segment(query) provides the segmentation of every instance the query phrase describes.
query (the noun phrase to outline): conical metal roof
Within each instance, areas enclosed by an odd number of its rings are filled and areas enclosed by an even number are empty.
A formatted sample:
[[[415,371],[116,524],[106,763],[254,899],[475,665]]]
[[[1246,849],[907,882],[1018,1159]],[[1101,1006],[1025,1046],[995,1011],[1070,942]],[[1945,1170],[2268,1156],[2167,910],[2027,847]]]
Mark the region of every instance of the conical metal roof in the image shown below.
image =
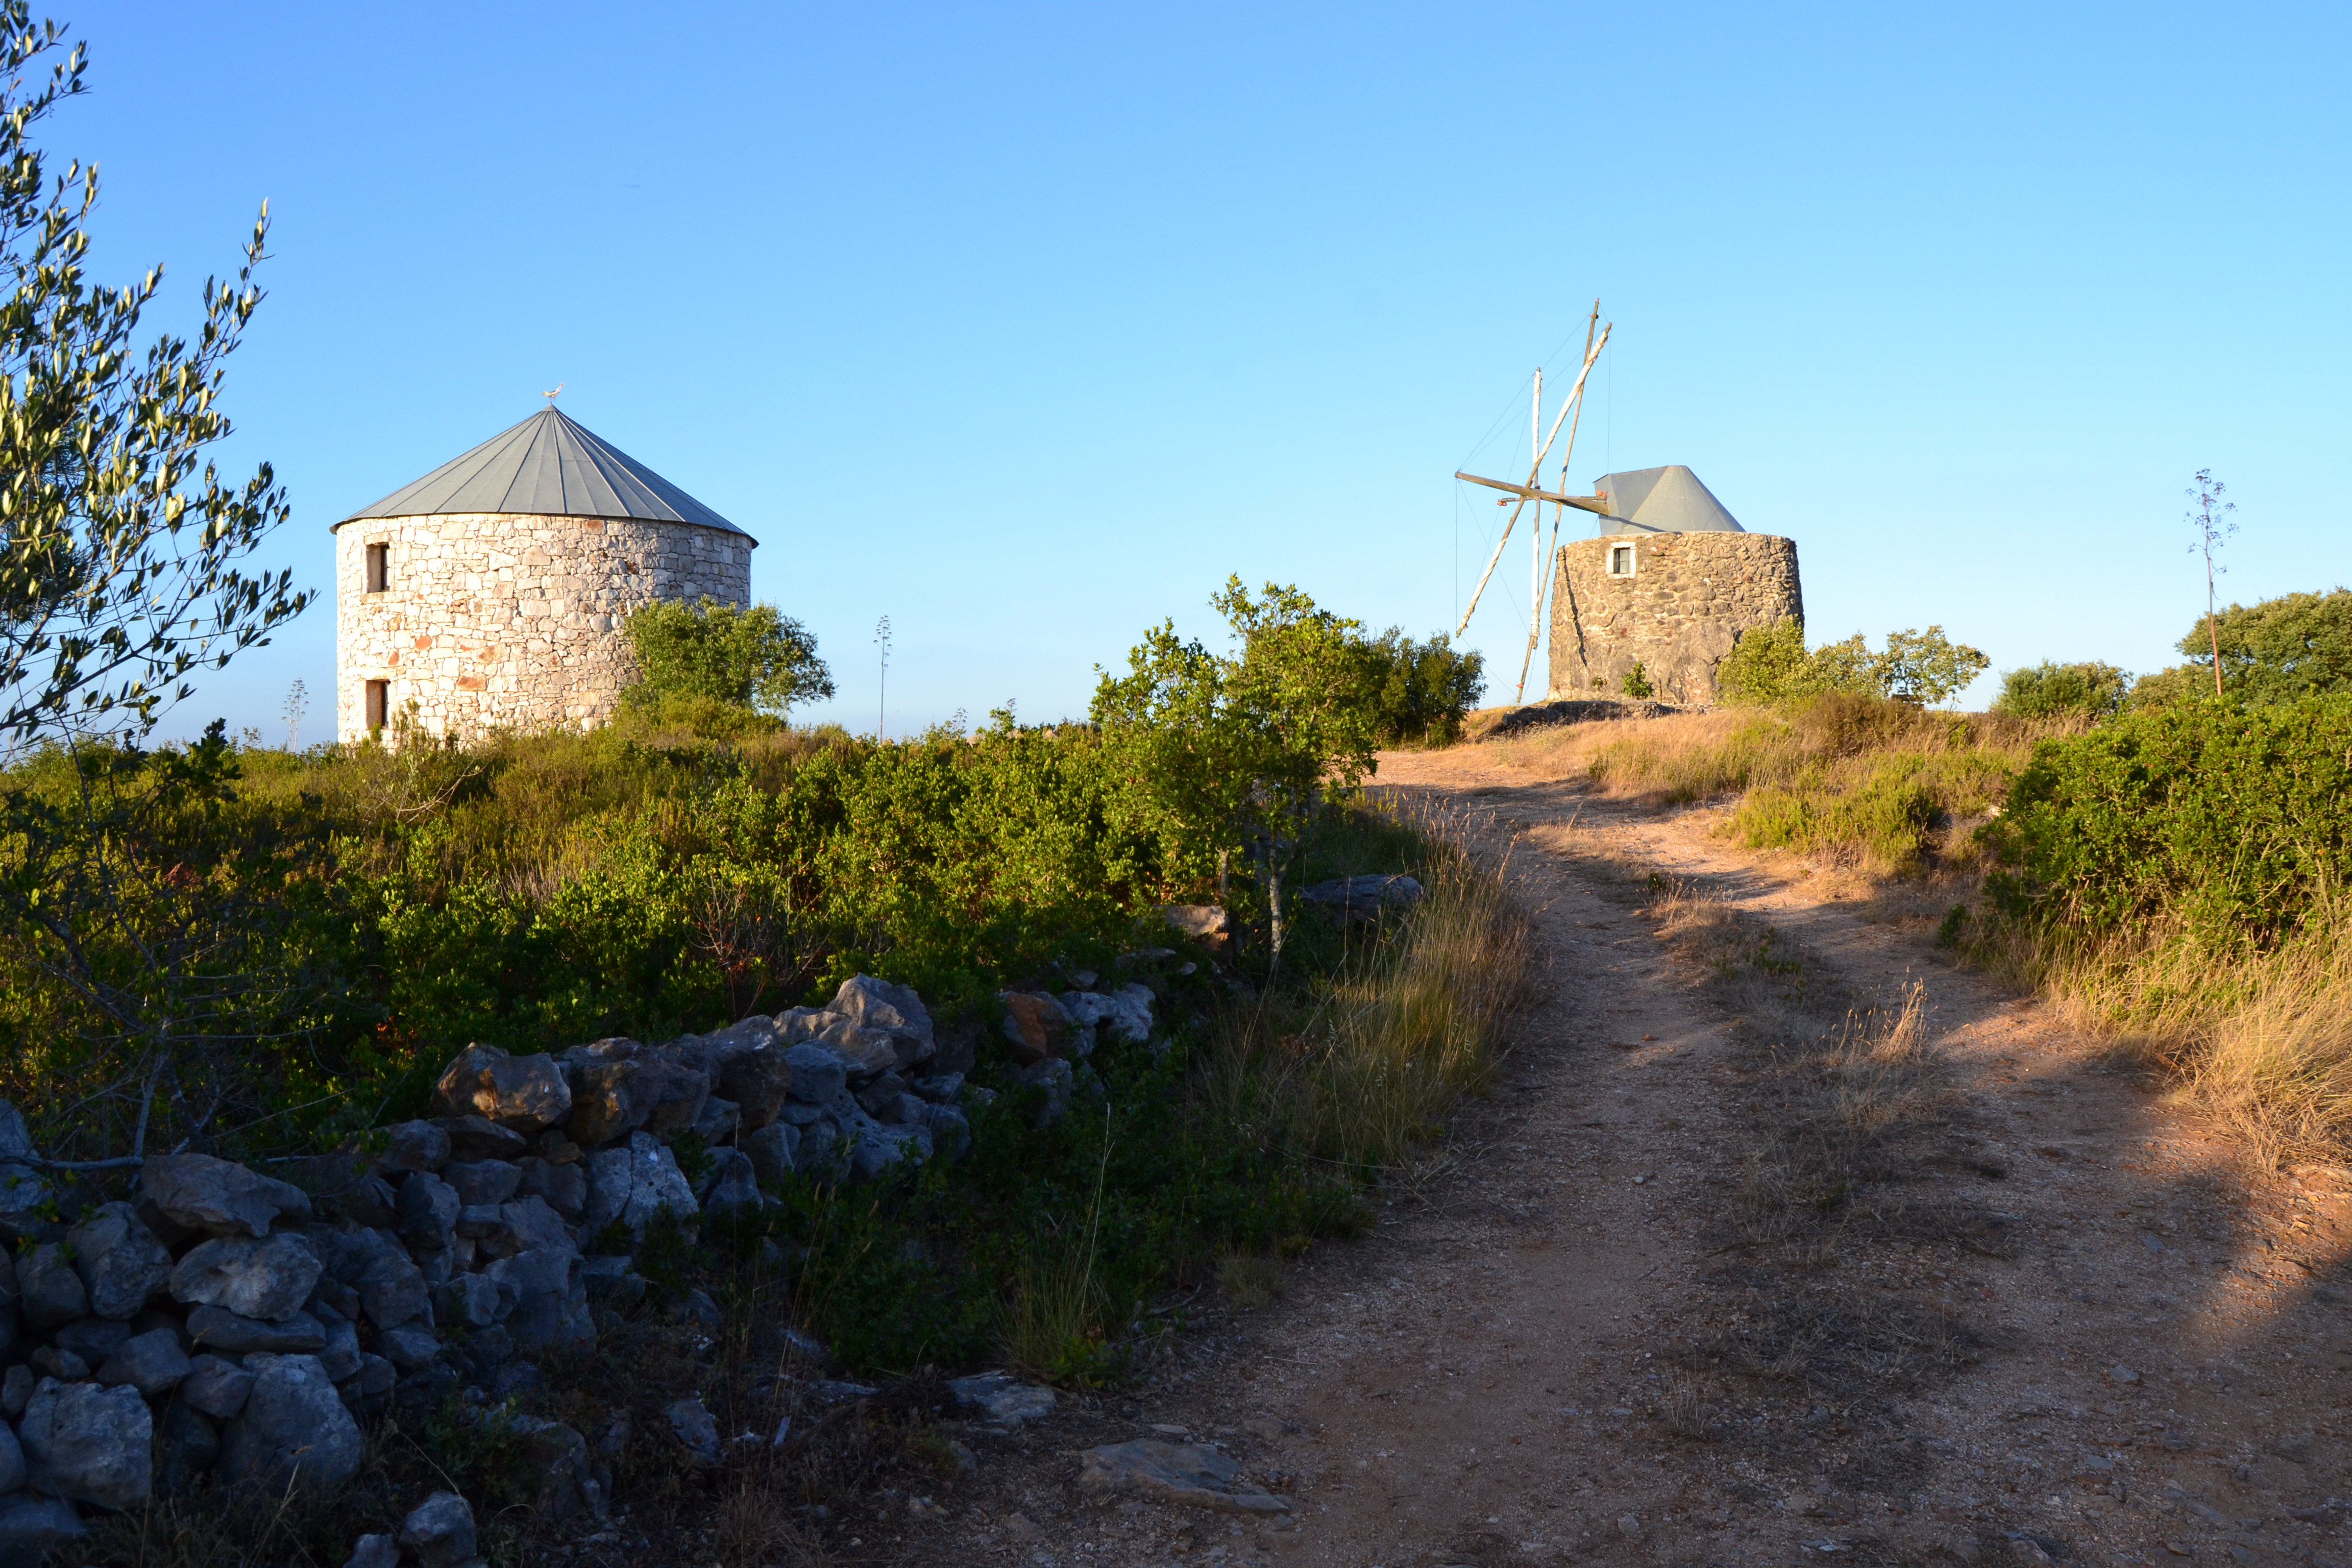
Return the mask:
[[[1704,531],[1746,531],[1685,465],[1671,466],[1605,475],[1596,482],[1596,492],[1608,498],[1612,514],[1601,521],[1602,534]]]
[[[467,513],[494,513],[610,518],[689,523],[741,534],[745,531],[551,405],[342,521]]]

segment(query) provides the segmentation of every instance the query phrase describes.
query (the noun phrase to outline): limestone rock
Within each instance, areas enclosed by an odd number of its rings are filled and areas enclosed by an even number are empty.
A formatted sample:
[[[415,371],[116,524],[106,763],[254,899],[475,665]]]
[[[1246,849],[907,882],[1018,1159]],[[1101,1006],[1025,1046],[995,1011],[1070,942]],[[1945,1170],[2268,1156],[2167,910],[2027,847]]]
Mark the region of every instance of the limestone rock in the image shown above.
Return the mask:
[[[64,1500],[21,1492],[0,1499],[0,1563],[35,1568],[53,1553],[83,1540],[88,1532],[71,1505]]]
[[[774,1121],[793,1082],[787,1047],[773,1043],[735,1058],[724,1068],[719,1084],[723,1094],[737,1104],[740,1127],[748,1131],[763,1128]]]
[[[1067,1106],[1075,1087],[1075,1071],[1066,1060],[1045,1058],[1023,1068],[1016,1076],[1021,1084],[1044,1089],[1046,1098],[1034,1124],[1041,1129],[1060,1116]]]
[[[0,1495],[15,1491],[26,1484],[27,1468],[21,1446],[14,1429],[4,1423],[0,1423]]]
[[[1078,1486],[1097,1496],[1128,1492],[1150,1499],[1224,1511],[1262,1514],[1287,1512],[1288,1500],[1239,1480],[1239,1464],[1217,1450],[1202,1446],[1141,1439],[1123,1444],[1101,1446],[1084,1451]]]
[[[788,1092],[791,1098],[807,1104],[822,1106],[845,1090],[852,1063],[844,1053],[828,1045],[810,1040],[789,1047],[784,1056],[790,1079]]]
[[[315,1318],[299,1311],[284,1321],[275,1322],[244,1317],[221,1307],[208,1304],[196,1307],[186,1321],[190,1338],[198,1346],[233,1355],[257,1352],[301,1356],[320,1350],[326,1342],[325,1327]]]
[[[340,1384],[361,1371],[362,1357],[356,1327],[349,1321],[336,1320],[324,1322],[325,1342],[316,1353],[331,1379]]]
[[[429,1309],[429,1294],[420,1268],[387,1233],[380,1231],[361,1232],[362,1242],[366,1248],[366,1260],[354,1283],[365,1315],[379,1330],[393,1328],[425,1317]]]
[[[793,1173],[800,1133],[796,1126],[782,1121],[773,1121],[739,1139],[739,1145],[751,1163],[756,1181],[764,1185],[778,1184]]]
[[[254,1354],[245,1363],[255,1378],[242,1413],[226,1427],[219,1469],[229,1483],[256,1482],[282,1487],[291,1477],[309,1486],[329,1488],[341,1485],[357,1472],[364,1448],[360,1430],[318,1358],[306,1354]]]
[[[94,1365],[112,1355],[131,1336],[129,1324],[120,1321],[85,1318],[57,1329],[54,1337],[58,1347],[70,1352]]]
[[[1229,912],[1221,906],[1171,904],[1160,907],[1159,913],[1169,925],[1208,950],[1213,957],[1223,959],[1230,950],[1233,926]]]
[[[108,1386],[127,1385],[151,1400],[178,1385],[192,1371],[192,1362],[181,1345],[178,1334],[169,1328],[159,1328],[126,1340],[98,1369],[98,1382]]]
[[[169,1273],[173,1299],[186,1304],[217,1306],[244,1317],[276,1322],[290,1321],[310,1299],[322,1274],[323,1263],[306,1237],[289,1232],[262,1237],[227,1237],[207,1241],[190,1250]],[[416,1176],[411,1181],[432,1181],[431,1176]]]
[[[231,1162],[198,1153],[151,1156],[142,1169],[141,1194],[168,1219],[190,1229],[213,1235],[266,1237],[278,1218],[308,1219],[310,1213],[309,1196],[298,1187],[259,1174]]]
[[[155,1437],[156,1482],[166,1496],[186,1493],[216,1464],[221,1447],[219,1435],[212,1421],[183,1401],[173,1401],[164,1410]]]
[[[1346,922],[1360,923],[1375,921],[1390,910],[1408,907],[1421,897],[1423,889],[1417,879],[1402,874],[1355,876],[1316,884],[1298,892],[1301,902],[1329,908]]]
[[[544,1053],[515,1058],[498,1047],[474,1044],[454,1059],[436,1085],[431,1108],[436,1117],[479,1116],[526,1135],[562,1122],[571,1110],[572,1089],[553,1058]]]
[[[948,1389],[961,1406],[979,1412],[990,1421],[1009,1427],[1016,1427],[1051,1413],[1057,1400],[1051,1387],[1019,1384],[1007,1373],[996,1372],[950,1380]]]
[[[457,1218],[463,1206],[456,1188],[434,1173],[420,1173],[410,1174],[398,1189],[399,1234],[413,1250],[446,1251],[454,1241]]]
[[[521,1133],[476,1114],[440,1119],[437,1124],[449,1136],[452,1158],[462,1161],[518,1159],[530,1151],[530,1142]]]
[[[566,1220],[577,1221],[584,1212],[587,1190],[586,1166],[577,1159],[560,1164],[536,1155],[519,1162],[516,1167],[520,1175],[516,1197],[540,1197]]]
[[[520,1352],[530,1352],[551,1346],[579,1348],[593,1341],[593,1326],[587,1310],[587,1290],[582,1276],[583,1259],[567,1240],[567,1246],[534,1248],[495,1262],[486,1273],[512,1306],[504,1316],[504,1325]]]
[[[456,1190],[461,1206],[497,1205],[514,1196],[524,1176],[519,1164],[500,1160],[454,1162],[442,1167],[436,1176]]]
[[[359,1537],[344,1568],[400,1568],[401,1554],[397,1538],[390,1533],[368,1533]]]
[[[720,1441],[716,1420],[697,1396],[679,1400],[666,1407],[665,1415],[676,1437],[688,1451],[704,1463],[716,1463],[720,1456]]]
[[[951,1161],[959,1159],[971,1148],[971,1136],[969,1121],[961,1110],[951,1105],[929,1104],[925,1107],[921,1124],[929,1133],[934,1152],[940,1157]]]
[[[762,1203],[756,1169],[748,1153],[727,1148],[714,1154],[702,1204],[703,1214],[714,1217],[732,1212],[746,1210],[756,1212]]]
[[[859,1026],[891,1037],[898,1068],[911,1068],[930,1060],[936,1053],[935,1026],[919,996],[911,989],[859,973],[844,982],[830,1005],[830,1010],[854,1019]]]
[[[1149,1039],[1152,1026],[1152,994],[1148,986],[1131,983],[1108,994],[1087,990],[1063,994],[1058,999],[1076,1024],[1096,1030],[1097,1037],[1141,1044]]]
[[[130,1320],[161,1289],[172,1274],[172,1257],[127,1202],[104,1204],[86,1216],[68,1235],[74,1269],[84,1284],[90,1310],[101,1319]]]
[[[639,1240],[657,1215],[666,1212],[690,1222],[698,1212],[693,1192],[679,1171],[670,1150],[649,1132],[633,1133],[626,1147],[604,1150],[589,1160],[589,1194],[583,1223],[592,1236],[617,1220]]]
[[[1057,999],[1048,994],[1007,992],[998,994],[1004,1010],[1003,1031],[1014,1063],[1026,1067],[1051,1058],[1060,1058],[1072,1053],[1077,1031],[1075,1021]]]
[[[36,1330],[51,1330],[88,1315],[89,1295],[64,1247],[55,1242],[30,1246],[18,1254],[16,1269],[20,1310],[27,1325]]]
[[[414,1555],[420,1568],[458,1568],[475,1556],[477,1542],[476,1524],[472,1508],[460,1494],[437,1490],[406,1516],[398,1533],[398,1544]]]
[[[49,1495],[121,1510],[135,1508],[149,1499],[153,1426],[147,1404],[134,1388],[46,1382],[34,1394],[18,1428],[32,1487]]]
[[[452,1147],[448,1131],[428,1121],[410,1121],[391,1128],[389,1148],[382,1162],[387,1169],[402,1172],[429,1172],[440,1170],[451,1158]]]
[[[236,1416],[242,1409],[253,1385],[254,1375],[238,1365],[211,1354],[198,1354],[190,1363],[190,1370],[179,1384],[178,1401],[215,1418],[224,1420]]]
[[[53,1192],[49,1183],[38,1171],[27,1165],[0,1163],[0,1237],[15,1240],[31,1236],[47,1226],[43,1215]]]

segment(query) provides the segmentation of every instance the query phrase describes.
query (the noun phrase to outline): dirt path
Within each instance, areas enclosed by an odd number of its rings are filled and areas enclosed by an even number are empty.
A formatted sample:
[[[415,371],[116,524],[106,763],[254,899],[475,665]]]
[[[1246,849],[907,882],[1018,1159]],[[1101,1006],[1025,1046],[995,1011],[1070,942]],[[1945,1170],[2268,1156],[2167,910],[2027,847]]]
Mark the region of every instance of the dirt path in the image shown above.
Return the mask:
[[[907,1561],[1129,1564],[1282,1563],[1344,1567],[1584,1563],[2347,1563],[2347,1301],[2330,1289],[2352,1214],[2336,1174],[2312,1171],[2249,1187],[2222,1142],[2041,1016],[1801,876],[1710,837],[1706,814],[1657,815],[1614,805],[1475,749],[1384,759],[1381,781],[1475,813],[1490,847],[1514,837],[1510,876],[1538,918],[1549,994],[1514,1038],[1500,1090],[1463,1116],[1445,1151],[1392,1194],[1370,1238],[1317,1250],[1276,1305],[1201,1339],[1156,1385],[1109,1405],[1072,1405],[1049,1428],[982,1462],[950,1525],[908,1544]],[[1936,1104],[1863,1215],[1758,1243],[1759,1184],[1788,1170],[1789,1063],[1724,979],[1734,952],[1750,970],[1870,1004],[1919,986]],[[1104,1508],[1076,1491],[1074,1449],[1152,1432],[1218,1442],[1294,1499],[1295,1513],[1270,1525],[1129,1501]],[[1712,950],[1656,934],[1675,928],[1630,867],[1659,876],[1747,945]],[[1843,1185],[1813,1201],[1826,1214],[1847,1202]]]

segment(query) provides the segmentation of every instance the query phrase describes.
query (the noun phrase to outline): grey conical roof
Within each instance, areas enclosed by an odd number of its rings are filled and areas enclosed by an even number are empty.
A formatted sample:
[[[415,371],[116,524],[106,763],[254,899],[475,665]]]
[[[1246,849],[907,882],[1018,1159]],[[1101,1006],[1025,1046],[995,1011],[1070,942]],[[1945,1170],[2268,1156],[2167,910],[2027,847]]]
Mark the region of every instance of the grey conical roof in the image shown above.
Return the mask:
[[[342,521],[475,512],[593,517],[690,523],[740,534],[742,530],[551,405]]]
[[[1605,475],[1596,482],[1596,491],[1610,500],[1612,511],[1600,529],[1603,534],[1702,531],[1746,531],[1686,466],[1671,466]]]

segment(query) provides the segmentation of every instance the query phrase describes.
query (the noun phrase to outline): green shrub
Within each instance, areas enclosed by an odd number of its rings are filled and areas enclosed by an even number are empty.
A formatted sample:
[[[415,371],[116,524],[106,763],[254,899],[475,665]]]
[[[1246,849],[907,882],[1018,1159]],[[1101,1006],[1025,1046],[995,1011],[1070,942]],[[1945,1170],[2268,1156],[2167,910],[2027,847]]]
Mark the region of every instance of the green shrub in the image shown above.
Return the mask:
[[[1637,660],[1624,677],[1622,682],[1622,689],[1625,695],[1638,699],[1647,699],[1654,695],[1654,689],[1647,677],[1642,662]]]
[[[2233,604],[2220,613],[2210,628],[2201,616],[2176,646],[2190,662],[2162,673],[2160,685],[2147,694],[2146,707],[2212,697],[2212,646],[2219,637],[2224,698],[2231,700],[2263,705],[2352,689],[2352,592],[2341,588],[2326,593],[2295,593],[2245,607]]]
[[[1445,745],[1459,739],[1465,717],[1485,690],[1484,655],[1457,649],[1441,634],[1416,643],[1393,627],[1366,643],[1368,700],[1371,708],[1375,744],[1382,747]]]
[[[2131,688],[2131,678],[2117,667],[2096,661],[2061,664],[2046,660],[2036,666],[2010,671],[2002,677],[2002,688],[1990,710],[2032,719],[2076,717],[2101,720],[2119,710]]]
[[[2082,736],[2040,742],[2011,791],[1997,841],[2008,867],[1988,885],[1999,909],[2011,916],[2060,921],[2092,935],[2146,926],[2178,926],[2200,942],[2221,946],[2266,945],[2293,931],[2315,899],[2352,874],[2352,693],[2248,708],[2214,703],[2126,713]]]
[[[817,655],[815,639],[800,623],[768,605],[743,606],[721,604],[705,596],[695,605],[659,600],[631,614],[625,623],[639,671],[639,681],[624,695],[639,707],[684,699],[780,716],[800,702],[835,695],[828,668]]]
[[[1762,705],[1832,694],[1858,697],[1881,697],[1925,707],[1941,704],[1963,690],[1990,662],[1979,649],[1952,642],[1938,626],[1889,633],[1885,648],[1874,653],[1863,633],[1806,651],[1802,623],[1790,617],[1744,632],[1717,670],[1717,689],[1727,704]]]

